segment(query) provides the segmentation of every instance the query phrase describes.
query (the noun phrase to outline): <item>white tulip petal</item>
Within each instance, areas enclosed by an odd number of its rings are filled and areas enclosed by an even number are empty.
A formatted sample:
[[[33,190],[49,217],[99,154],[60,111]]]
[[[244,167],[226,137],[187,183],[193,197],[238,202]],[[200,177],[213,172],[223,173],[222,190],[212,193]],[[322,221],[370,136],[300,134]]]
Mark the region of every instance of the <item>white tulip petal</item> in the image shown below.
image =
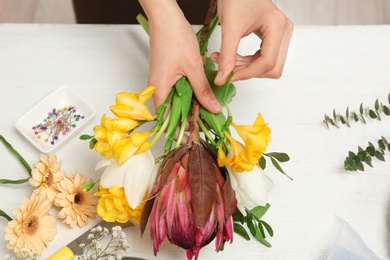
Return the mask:
[[[116,160],[110,164],[104,171],[100,179],[100,185],[105,188],[109,188],[113,186],[123,187],[124,183],[124,179],[126,171],[126,162],[122,165],[119,164],[117,160]]]
[[[110,165],[115,161],[117,161],[113,158],[112,158],[108,160],[105,158],[102,159],[97,163],[95,167],[95,171],[97,171],[102,168]]]
[[[238,204],[238,209],[243,213],[245,212],[244,207],[250,209],[251,209],[259,205],[265,206],[267,202],[267,192],[273,187],[273,183],[271,179],[267,176],[264,173],[260,168],[255,167],[251,172],[247,172],[237,173],[232,170],[231,167],[227,167],[228,172],[231,179],[232,188],[235,191]]]
[[[132,156],[126,161],[127,165],[126,174],[124,179],[125,195],[130,207],[134,209],[137,208],[144,198],[145,194],[147,191],[151,177],[153,173],[154,162],[154,158],[149,149],[148,151],[140,154],[136,154]]]

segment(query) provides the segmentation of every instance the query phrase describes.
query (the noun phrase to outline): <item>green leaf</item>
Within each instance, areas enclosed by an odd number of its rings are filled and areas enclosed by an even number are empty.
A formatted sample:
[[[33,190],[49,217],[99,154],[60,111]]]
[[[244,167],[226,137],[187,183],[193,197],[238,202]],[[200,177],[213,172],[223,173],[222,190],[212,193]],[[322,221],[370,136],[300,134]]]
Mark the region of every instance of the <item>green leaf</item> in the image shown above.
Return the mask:
[[[361,103],[359,109],[360,114],[363,114],[364,112],[363,103]]]
[[[240,210],[236,209],[234,213],[233,218],[234,221],[238,221],[242,224],[244,224],[245,220],[245,216],[242,214]]]
[[[251,214],[249,214],[246,216],[246,220],[247,226],[253,236],[257,235],[256,234],[256,230],[255,226],[253,222],[253,219]]]
[[[94,136],[89,135],[85,134],[83,135],[82,135],[78,138],[81,140],[88,140],[94,138]]]
[[[220,86],[215,85],[214,82],[215,77],[217,73],[217,71],[213,70],[211,71],[205,71],[209,83],[217,99],[220,103],[221,105],[225,106],[229,104],[232,100],[234,97],[236,93],[236,89],[234,85],[229,80],[224,84]]]
[[[261,234],[260,230],[257,228],[254,230],[256,231],[255,238],[268,247],[272,247],[272,246]]]
[[[365,159],[365,163],[371,167],[372,168],[373,167],[372,162],[372,158],[369,156],[368,155]]]
[[[370,109],[369,112],[369,116],[373,119],[377,118],[378,117],[377,113],[373,110]]]
[[[6,147],[11,153],[15,155],[25,168],[28,172],[28,173],[31,177],[31,173],[32,169],[31,168],[24,158],[15,150],[11,144],[7,142],[5,138],[1,135],[0,134],[0,139]]]
[[[380,99],[376,99],[374,107],[376,108],[374,109],[378,111],[380,107],[379,100]]]
[[[9,221],[13,220],[12,219],[11,217],[2,210],[0,210],[0,216],[4,218]]]
[[[269,235],[272,237],[274,234],[272,227],[266,222],[261,220],[262,225],[265,227]]]
[[[361,171],[364,171],[364,165],[359,161],[356,165],[357,169]]]
[[[184,122],[188,114],[191,107],[192,102],[191,104],[193,93],[192,88],[187,78],[183,77],[177,81],[175,85],[176,90],[181,100],[181,122]]]
[[[386,116],[389,116],[390,114],[390,108],[387,106],[383,106],[383,111]]]
[[[271,152],[266,154],[272,157],[278,161],[281,162],[286,162],[290,160],[290,156],[289,158],[288,154],[279,152]]]
[[[259,219],[261,219],[263,217],[270,207],[270,204],[268,203],[264,206],[262,206],[260,205],[250,210],[250,214],[251,213],[256,217]]]
[[[214,114],[202,107],[200,107],[200,114],[203,119],[208,125],[219,137],[223,136],[222,129],[226,122],[226,119],[223,113]]]
[[[261,158],[260,156],[259,163],[260,167],[263,171],[266,167],[266,161],[263,155]]]
[[[89,143],[89,147],[90,149],[94,149],[95,146],[97,142],[97,139],[93,138],[92,138]]]
[[[234,231],[236,233],[242,237],[246,240],[250,241],[250,238],[245,228],[239,224],[237,223],[233,223]]]
[[[378,151],[376,151],[375,156],[378,160],[383,161],[385,161],[385,159],[382,153]]]
[[[376,153],[375,147],[371,146],[368,146],[366,149],[367,153],[371,156],[375,156],[375,151]]]
[[[176,91],[174,95],[173,94],[173,99],[171,109],[170,111],[171,115],[168,128],[166,132],[166,135],[167,139],[173,139],[181,117],[182,107],[182,101],[180,97]]]
[[[30,178],[26,178],[26,179],[13,180],[5,179],[0,179],[0,183],[3,184],[22,184],[28,182]]]
[[[286,176],[291,180],[293,180],[290,176],[286,174],[279,164],[275,159],[271,157],[271,161],[273,165],[274,165],[277,170],[278,170]]]

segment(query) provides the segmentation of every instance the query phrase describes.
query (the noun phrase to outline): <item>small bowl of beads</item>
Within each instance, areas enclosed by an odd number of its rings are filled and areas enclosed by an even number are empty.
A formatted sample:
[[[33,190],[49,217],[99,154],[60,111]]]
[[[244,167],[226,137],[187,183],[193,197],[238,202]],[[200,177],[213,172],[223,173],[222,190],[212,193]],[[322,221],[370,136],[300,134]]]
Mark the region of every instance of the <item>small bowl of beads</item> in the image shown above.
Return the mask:
[[[63,144],[73,136],[92,119],[96,112],[93,106],[73,90],[65,85],[56,90],[31,109],[16,122],[15,126],[22,135],[43,153],[49,153]]]

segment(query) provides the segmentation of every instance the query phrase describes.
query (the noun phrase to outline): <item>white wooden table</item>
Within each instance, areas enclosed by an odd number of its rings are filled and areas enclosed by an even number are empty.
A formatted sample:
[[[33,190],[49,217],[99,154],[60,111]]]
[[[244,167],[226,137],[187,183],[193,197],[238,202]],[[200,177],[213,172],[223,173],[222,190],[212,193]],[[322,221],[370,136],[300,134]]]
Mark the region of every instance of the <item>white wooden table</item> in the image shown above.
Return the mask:
[[[325,129],[321,122],[325,113],[331,114],[333,109],[344,112],[346,107],[357,110],[361,102],[372,107],[376,98],[387,104],[387,96],[390,91],[390,26],[353,26],[349,27],[296,27],[284,73],[280,80],[256,79],[236,83],[237,94],[230,108],[238,123],[251,124],[260,111],[272,130],[272,140],[267,151],[283,151],[290,155],[292,161],[282,166],[294,180],[290,181],[270,166],[267,171],[276,185],[269,195],[270,209],[264,219],[274,227],[275,235],[269,239],[273,247],[268,249],[253,239],[248,243],[236,235],[232,245],[227,244],[223,252],[215,253],[213,243],[201,250],[199,259],[325,259],[339,232],[340,224],[337,215],[347,220],[362,237],[370,248],[382,259],[390,259],[389,211],[390,207],[390,156],[386,153],[387,164],[373,160],[374,168],[352,173],[343,170],[343,162],[349,150],[356,151],[358,145],[365,147],[368,141],[376,142],[382,135],[390,140],[390,118],[383,118],[382,122],[372,120],[366,125],[355,123],[352,128]],[[25,158],[31,165],[35,163],[39,152],[18,133],[14,125],[16,120],[42,99],[62,85],[68,85],[89,101],[97,109],[97,117],[81,132],[92,134],[93,125],[99,124],[102,113],[109,113],[109,106],[114,102],[116,93],[123,91],[138,91],[146,85],[148,71],[148,37],[139,26],[69,25],[23,25],[0,24],[0,132]],[[100,175],[94,172],[94,167],[100,156],[88,148],[88,143],[75,138],[55,152],[67,173],[80,172],[97,179]],[[32,189],[28,184],[18,186],[0,185],[0,208],[9,214],[13,208],[19,207],[24,196],[29,196]],[[97,223],[98,218],[83,228],[69,228],[64,224],[58,223],[58,234],[42,257],[44,259]],[[23,166],[0,144],[0,178],[18,179],[27,177]],[[137,228],[131,228],[127,232],[131,250],[128,254],[154,260],[152,245],[148,233],[141,239]],[[166,241],[156,259],[185,259],[185,252]],[[247,37],[241,45],[241,53],[251,53],[260,42],[255,38]],[[218,50],[221,36],[217,30],[211,41],[209,51]],[[0,258],[8,252],[5,247],[6,242],[0,237]],[[1,231],[7,223],[3,218],[0,222]]]

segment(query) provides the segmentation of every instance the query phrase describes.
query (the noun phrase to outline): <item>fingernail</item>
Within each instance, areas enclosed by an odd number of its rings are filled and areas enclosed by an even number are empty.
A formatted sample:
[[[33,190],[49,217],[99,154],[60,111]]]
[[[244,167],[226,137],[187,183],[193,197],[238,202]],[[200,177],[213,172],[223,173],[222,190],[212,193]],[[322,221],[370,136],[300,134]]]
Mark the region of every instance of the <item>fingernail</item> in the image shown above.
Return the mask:
[[[221,71],[218,71],[217,75],[216,76],[214,81],[216,81],[214,82],[218,81],[216,82],[221,81],[223,76]]]
[[[217,114],[218,113],[222,112],[222,107],[218,101],[216,100],[212,100],[214,101],[211,101],[210,105],[213,110],[213,112]]]

